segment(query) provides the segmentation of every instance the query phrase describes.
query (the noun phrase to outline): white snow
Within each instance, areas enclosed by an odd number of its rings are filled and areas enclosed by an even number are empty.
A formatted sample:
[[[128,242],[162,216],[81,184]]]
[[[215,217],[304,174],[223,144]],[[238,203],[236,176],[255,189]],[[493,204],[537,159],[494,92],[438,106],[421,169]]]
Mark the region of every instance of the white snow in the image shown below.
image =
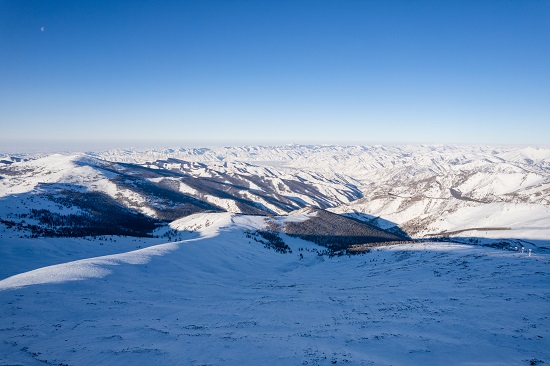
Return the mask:
[[[201,225],[205,230],[202,238],[154,246],[140,250],[60,264],[17,275],[0,281],[0,339],[0,361],[4,364],[132,364],[139,365],[162,364],[278,365],[282,364],[421,365],[526,365],[533,360],[550,361],[549,255],[539,253],[529,254],[453,244],[413,244],[380,248],[361,256],[333,258],[319,257],[313,244],[285,237],[293,250],[293,254],[279,254],[245,238],[244,230],[261,227],[265,220],[260,217],[223,214],[191,217],[174,225]]]
[[[171,228],[179,231],[192,231],[199,232],[202,237],[211,237],[217,235],[222,227],[230,225],[233,214],[228,212],[223,213],[201,213],[190,215],[174,221],[170,225]]]
[[[520,239],[532,253],[450,243],[425,243],[382,247],[360,256],[330,258],[318,255],[323,248],[282,234],[293,253],[279,254],[251,238],[248,233],[267,228],[267,217],[242,215],[234,200],[209,196],[180,181],[179,192],[193,195],[231,211],[224,213],[201,213],[181,218],[156,231],[167,239],[103,237],[99,240],[60,238],[24,239],[0,224],[0,364],[72,364],[300,365],[525,365],[550,363],[550,254],[544,249],[550,241],[550,147],[450,146],[310,146],[290,145],[275,147],[237,147],[202,149],[113,150],[92,156],[84,154],[40,156],[8,165],[11,175],[0,178],[0,219],[12,219],[24,209],[41,208],[66,214],[80,212],[33,194],[44,184],[72,184],[82,189],[106,193],[152,217],[156,214],[147,198],[110,180],[118,175],[102,168],[113,162],[139,163],[151,169],[159,168],[150,162],[175,158],[189,162],[168,162],[164,168],[187,169],[188,177],[261,177],[280,194],[306,205],[329,204],[333,212],[363,215],[386,228],[397,224],[416,229],[415,237],[454,231],[464,238]],[[280,223],[305,221],[316,213],[306,208],[270,220]],[[307,181],[323,198],[292,190],[290,181]],[[243,190],[240,194],[280,214],[285,212],[251,191]],[[244,187],[260,190],[260,183],[242,179]],[[356,189],[365,196],[351,203]],[[497,228],[506,230],[478,230],[474,228]],[[151,178],[157,184],[164,178]]]

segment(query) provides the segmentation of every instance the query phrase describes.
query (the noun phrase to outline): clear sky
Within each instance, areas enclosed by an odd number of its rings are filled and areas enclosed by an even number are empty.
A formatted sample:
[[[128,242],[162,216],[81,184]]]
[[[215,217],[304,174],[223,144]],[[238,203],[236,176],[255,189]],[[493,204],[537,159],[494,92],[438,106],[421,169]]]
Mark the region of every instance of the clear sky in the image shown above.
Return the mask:
[[[320,143],[337,144],[420,143],[550,144],[550,0],[403,1],[241,0],[160,1],[0,0],[0,151],[47,147],[83,148],[140,145],[154,146],[239,144]]]

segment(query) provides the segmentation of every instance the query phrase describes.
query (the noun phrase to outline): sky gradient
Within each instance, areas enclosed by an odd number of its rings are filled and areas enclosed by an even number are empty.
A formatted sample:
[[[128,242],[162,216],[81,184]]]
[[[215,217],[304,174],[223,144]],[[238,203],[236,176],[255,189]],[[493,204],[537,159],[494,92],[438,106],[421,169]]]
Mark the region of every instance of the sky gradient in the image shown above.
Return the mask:
[[[335,144],[412,143],[550,144],[550,1],[390,1],[210,1],[0,1],[0,151],[50,148],[85,149],[131,146],[188,146],[230,144],[324,143]]]

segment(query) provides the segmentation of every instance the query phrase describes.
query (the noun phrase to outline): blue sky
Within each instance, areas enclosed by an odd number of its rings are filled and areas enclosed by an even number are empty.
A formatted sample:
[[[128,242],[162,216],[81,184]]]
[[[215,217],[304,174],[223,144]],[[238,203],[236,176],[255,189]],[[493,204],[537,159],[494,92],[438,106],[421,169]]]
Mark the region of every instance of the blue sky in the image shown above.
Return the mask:
[[[122,146],[185,146],[233,144],[326,143],[331,144],[416,143],[550,144],[550,1],[484,1],[293,1],[28,1],[0,0],[0,150],[52,148],[86,149]]]

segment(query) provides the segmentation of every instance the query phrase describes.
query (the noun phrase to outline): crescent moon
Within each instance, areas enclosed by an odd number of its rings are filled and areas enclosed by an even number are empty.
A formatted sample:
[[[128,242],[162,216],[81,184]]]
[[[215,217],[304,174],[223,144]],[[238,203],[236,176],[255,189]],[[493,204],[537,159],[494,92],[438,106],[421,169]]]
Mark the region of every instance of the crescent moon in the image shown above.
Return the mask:
[[[45,31],[45,27],[42,26],[40,29],[42,33],[43,32]]]

